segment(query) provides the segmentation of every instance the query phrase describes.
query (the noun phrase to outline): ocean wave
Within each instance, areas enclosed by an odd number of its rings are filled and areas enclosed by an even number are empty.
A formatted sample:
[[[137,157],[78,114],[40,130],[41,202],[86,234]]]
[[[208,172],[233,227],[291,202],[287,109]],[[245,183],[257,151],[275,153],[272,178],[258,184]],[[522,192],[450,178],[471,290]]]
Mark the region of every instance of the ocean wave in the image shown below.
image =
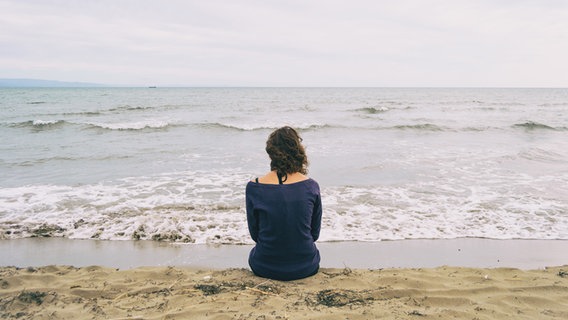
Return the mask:
[[[65,121],[63,120],[34,120],[33,119],[32,124],[34,127],[40,127],[53,126],[65,123]]]
[[[23,167],[29,167],[53,161],[61,162],[62,161],[67,161],[82,160],[79,158],[65,157],[59,156],[55,156],[57,157],[52,157],[43,159],[31,160],[24,161],[11,165],[15,165]]]
[[[173,124],[167,121],[153,120],[149,120],[145,121],[130,122],[110,123],[86,123],[93,128],[103,129],[108,130],[127,131],[132,130],[157,129],[164,129],[171,128],[177,126],[176,124]]]
[[[566,155],[560,153],[556,151],[550,150],[543,148],[530,148],[519,152],[518,157],[529,160],[534,161],[550,163],[564,163],[567,159]]]
[[[113,114],[115,113],[122,114],[126,111],[141,111],[145,110],[154,109],[154,107],[147,106],[143,107],[139,106],[133,106],[125,105],[127,106],[113,107],[115,108],[86,111],[63,112],[59,113],[57,112],[53,113],[37,114],[39,116],[49,116],[53,117],[62,116],[96,116],[106,114]]]
[[[82,112],[68,112],[62,113],[62,115],[67,116],[96,116],[101,115],[101,112],[97,111],[84,111]]]
[[[207,129],[217,129],[243,131],[254,131],[275,130],[287,124],[282,122],[251,124],[253,123],[235,123],[211,122],[188,124],[177,123],[169,120],[145,120],[129,122],[73,122],[65,120],[47,120],[37,119],[13,123],[4,124],[10,127],[29,128],[38,131],[55,129],[63,127],[67,125],[84,126],[87,128],[117,131],[158,130],[163,130],[183,126],[192,126]],[[297,123],[299,124],[288,124],[300,131],[311,131],[325,129],[351,129],[374,130],[392,130],[415,131],[446,132],[454,132],[458,131],[473,132],[480,132],[492,130],[503,130],[508,127],[481,126],[451,127],[447,127],[431,123],[425,123],[390,125],[382,125],[378,126],[361,123],[354,126],[346,126],[338,124],[320,123]],[[568,131],[568,127],[556,127],[532,121],[515,124],[509,127],[515,129],[524,129],[528,131],[544,130],[557,131]]]
[[[180,125],[168,122],[170,121],[158,120],[150,120],[131,122],[104,123],[100,122],[72,122],[64,120],[39,120],[32,120],[9,124],[11,127],[28,128],[32,129],[36,131],[51,129],[60,128],[66,125],[80,125],[95,129],[116,130],[118,131],[129,130],[160,129],[161,130],[178,126]]]
[[[202,123],[196,124],[196,126],[209,129],[228,129],[240,131],[252,131],[261,130],[274,129],[278,128],[276,126],[264,125],[247,125],[245,124],[237,125],[220,123],[214,122],[216,123]]]
[[[110,112],[114,112],[133,111],[141,111],[151,109],[155,108],[154,107],[148,106],[138,106],[124,105],[122,106],[121,106],[105,110],[105,111]]]
[[[223,172],[218,174],[203,172],[177,172],[148,177],[131,177],[108,183],[69,186],[47,185],[35,185],[12,188],[0,188],[0,206],[2,210],[0,217],[0,238],[49,237],[60,237],[86,239],[91,238],[111,240],[151,240],[202,243],[245,243],[250,241],[246,227],[243,198],[245,185],[249,178],[247,175]]]
[[[477,127],[472,126],[461,129],[461,131],[468,132],[481,132],[488,131],[494,129],[498,129],[494,127],[484,126],[479,126]]]
[[[246,211],[244,203],[244,187],[250,176],[242,173],[212,172],[177,172],[149,177],[132,177],[110,183],[73,186],[40,185],[11,188],[0,188],[0,238],[46,237],[89,238],[112,240],[146,240],[203,243],[226,243],[235,244],[252,243],[246,225]],[[489,174],[481,180],[489,183],[465,185],[452,179],[412,183],[400,186],[390,185],[322,187],[322,197],[324,212],[320,241],[373,241],[402,239],[480,237],[499,239],[566,239],[565,200],[543,197],[540,188],[552,184],[560,192],[565,189],[562,184],[568,177],[549,176],[544,178],[533,187],[527,187],[526,182],[533,177],[519,175],[495,185],[495,177]],[[472,169],[471,174],[476,174],[478,170]]]
[[[376,103],[383,104],[399,106],[403,106],[409,104],[413,104],[413,102],[407,101],[403,101],[385,100],[381,100],[383,101],[379,101]]]
[[[446,131],[449,129],[441,127],[437,125],[428,123],[423,123],[425,124],[404,125],[397,125],[392,127],[393,129],[404,130],[411,130],[430,131]]]
[[[554,103],[547,103],[537,105],[540,107],[553,107],[562,106],[560,107],[568,106],[568,102],[558,102]]]
[[[325,129],[343,129],[366,130],[375,130],[379,131],[388,130],[417,131],[444,132],[457,132],[461,131],[466,132],[481,132],[493,130],[499,130],[504,128],[485,126],[471,126],[460,128],[455,128],[442,126],[430,123],[406,124],[395,125],[391,126],[387,125],[382,125],[378,126],[374,124],[359,123],[354,126],[347,126],[335,124],[304,124],[292,125],[295,129],[302,131],[309,131]],[[195,125],[204,128],[223,129],[227,129],[239,131],[251,131],[274,130],[279,128],[284,124],[283,123],[262,125],[233,124],[221,123],[216,122],[214,123],[200,123]]]
[[[515,124],[511,127],[516,128],[522,128],[526,130],[549,130],[560,131],[564,131],[568,130],[568,128],[566,127],[555,127],[540,123],[532,121],[528,121],[523,123]]]
[[[390,110],[389,108],[385,107],[367,107],[363,108],[356,109],[353,111],[362,112],[368,114],[377,114],[386,112]]]
[[[27,128],[31,128],[35,130],[40,130],[57,128],[62,126],[68,123],[64,120],[45,120],[37,119],[35,120],[31,120],[15,123],[11,123],[10,126],[12,127]]]
[[[323,189],[322,199],[326,216],[322,230],[321,241],[340,240],[372,241],[406,239],[437,239],[471,237],[478,237],[496,239],[566,239],[568,235],[565,231],[568,223],[563,217],[565,213],[565,202],[561,199],[553,199],[541,196],[537,190],[541,187],[529,188],[525,185],[527,177],[520,175],[509,181],[494,185],[495,178],[486,179],[492,182],[486,185],[478,184],[469,186],[445,181],[422,182],[401,186],[337,187]],[[552,179],[557,190],[566,189],[558,182],[565,178],[547,177],[538,184],[549,185]]]
[[[213,123],[201,123],[197,124],[197,126],[205,128],[229,129],[233,130],[242,131],[252,131],[271,130],[275,130],[285,125],[281,123],[267,124],[263,125],[249,124],[231,124],[215,122]],[[297,124],[291,126],[298,130],[305,131],[315,130],[325,128],[332,128],[338,126],[334,126],[326,124]]]
[[[114,155],[110,156],[92,157],[93,156],[85,157],[58,156],[44,158],[41,158],[17,162],[4,162],[11,166],[30,167],[47,163],[54,162],[82,161],[105,161],[121,159],[127,159],[133,157],[126,155]]]

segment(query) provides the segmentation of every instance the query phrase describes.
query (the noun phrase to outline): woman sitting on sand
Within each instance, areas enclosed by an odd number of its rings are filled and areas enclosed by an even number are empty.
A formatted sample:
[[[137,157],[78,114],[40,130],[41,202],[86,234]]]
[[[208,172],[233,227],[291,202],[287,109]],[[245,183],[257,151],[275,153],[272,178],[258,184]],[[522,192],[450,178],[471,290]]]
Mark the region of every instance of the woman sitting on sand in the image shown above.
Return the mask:
[[[253,272],[258,276],[278,280],[292,280],[304,278],[316,274],[319,268],[320,256],[315,243],[319,236],[321,225],[322,209],[319,185],[316,181],[306,176],[308,163],[304,148],[301,143],[302,140],[294,129],[286,126],[276,130],[269,136],[266,145],[266,150],[271,160],[271,171],[264,176],[249,182],[246,188],[246,205],[248,226],[251,237],[256,243],[249,256],[249,264]]]

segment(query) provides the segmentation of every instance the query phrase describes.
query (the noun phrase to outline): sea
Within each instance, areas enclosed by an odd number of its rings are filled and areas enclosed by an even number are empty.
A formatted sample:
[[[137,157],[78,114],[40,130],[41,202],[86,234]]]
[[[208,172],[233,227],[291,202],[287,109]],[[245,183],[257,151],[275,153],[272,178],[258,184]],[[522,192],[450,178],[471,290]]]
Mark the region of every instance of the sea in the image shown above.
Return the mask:
[[[248,181],[269,171],[269,159],[264,149],[267,137],[274,130],[287,124],[299,130],[310,162],[309,176],[320,183],[323,206],[321,241],[373,241],[407,239],[445,239],[474,237],[494,239],[568,239],[568,89],[522,88],[0,88],[0,239],[35,237],[61,237],[73,239],[144,240],[202,244],[251,244],[245,213],[245,187]]]

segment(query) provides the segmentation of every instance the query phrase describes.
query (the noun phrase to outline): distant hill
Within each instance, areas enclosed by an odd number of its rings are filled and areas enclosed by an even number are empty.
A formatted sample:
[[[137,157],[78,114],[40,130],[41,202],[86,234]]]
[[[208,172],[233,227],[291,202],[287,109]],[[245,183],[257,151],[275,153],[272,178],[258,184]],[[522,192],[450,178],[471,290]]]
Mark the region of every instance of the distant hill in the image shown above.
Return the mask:
[[[76,82],[67,82],[50,80],[32,79],[0,79],[0,87],[103,87],[108,85],[92,83]]]

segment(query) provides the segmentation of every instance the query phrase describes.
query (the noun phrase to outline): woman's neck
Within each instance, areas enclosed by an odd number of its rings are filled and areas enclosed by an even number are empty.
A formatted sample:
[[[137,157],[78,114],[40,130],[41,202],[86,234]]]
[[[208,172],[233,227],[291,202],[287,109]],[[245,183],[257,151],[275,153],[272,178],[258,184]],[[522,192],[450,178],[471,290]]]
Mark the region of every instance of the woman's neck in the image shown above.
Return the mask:
[[[282,177],[283,183],[284,184],[289,184],[306,180],[308,179],[308,177],[298,172],[293,172],[295,173],[287,173],[285,177]],[[260,183],[269,184],[279,184],[279,180],[278,177],[277,172],[278,171],[274,170],[268,173],[264,176],[260,177],[259,180]]]

